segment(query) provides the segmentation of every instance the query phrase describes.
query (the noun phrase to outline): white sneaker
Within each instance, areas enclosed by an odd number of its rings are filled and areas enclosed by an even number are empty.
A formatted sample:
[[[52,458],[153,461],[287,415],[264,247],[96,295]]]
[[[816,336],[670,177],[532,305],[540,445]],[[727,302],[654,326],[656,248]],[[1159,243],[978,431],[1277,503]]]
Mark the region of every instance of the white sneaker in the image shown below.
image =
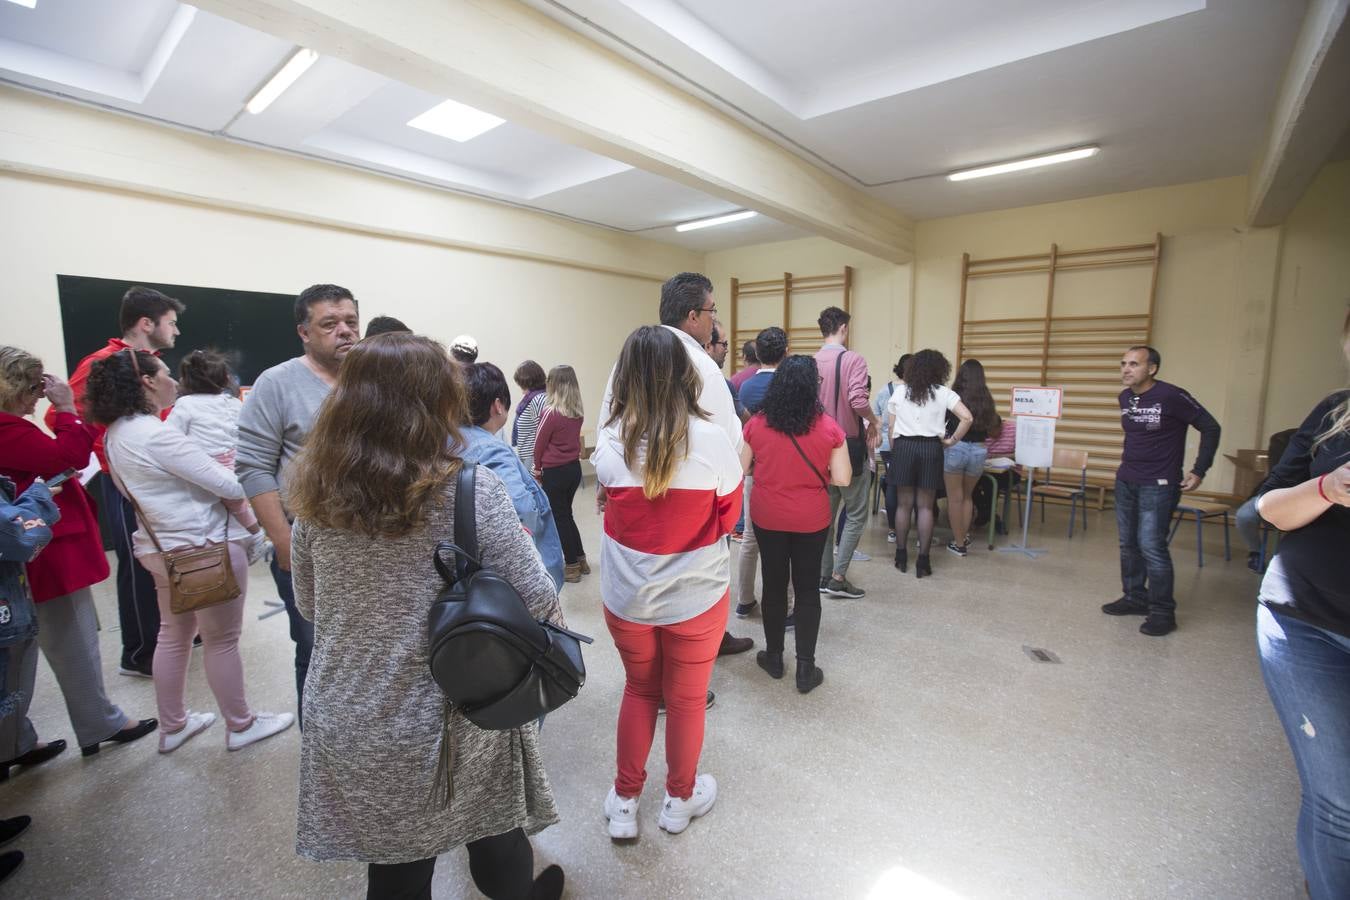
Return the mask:
[[[687,828],[691,820],[707,813],[715,803],[717,795],[717,785],[715,779],[710,774],[701,774],[697,776],[693,793],[689,799],[683,800],[666,794],[658,822],[660,828],[672,834],[678,834]]]
[[[216,719],[215,713],[196,713],[189,711],[186,718],[185,726],[177,732],[169,733],[161,731],[159,739],[159,753],[166,754],[175,750],[192,737],[210,727]]]
[[[859,561],[864,562],[872,559],[869,555],[859,550],[855,550],[852,557],[852,561]]]
[[[889,531],[887,538],[888,543],[894,544],[897,542],[896,533],[893,531]]]
[[[263,530],[251,536],[247,552],[247,559],[250,566],[264,560],[274,547]]]
[[[290,727],[294,721],[294,715],[290,713],[273,714],[260,712],[255,714],[254,722],[245,730],[238,732],[227,732],[227,749],[233,751],[241,749],[251,744],[279,733]]]
[[[637,814],[640,798],[620,798],[612,785],[604,803],[604,812],[609,821],[608,830],[610,837],[614,840],[635,839],[638,835]]]

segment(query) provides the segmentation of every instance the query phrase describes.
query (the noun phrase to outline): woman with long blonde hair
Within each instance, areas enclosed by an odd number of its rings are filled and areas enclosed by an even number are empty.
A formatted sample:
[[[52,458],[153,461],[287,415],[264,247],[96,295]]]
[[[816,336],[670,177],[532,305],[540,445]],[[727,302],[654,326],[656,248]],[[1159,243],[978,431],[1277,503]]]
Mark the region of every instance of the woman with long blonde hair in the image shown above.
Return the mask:
[[[718,785],[711,775],[696,773],[704,737],[706,693],[728,617],[730,564],[727,540],[741,510],[742,466],[728,435],[697,403],[703,382],[680,339],[669,328],[644,325],[628,336],[612,377],[612,399],[607,420],[602,421],[593,460],[605,496],[600,581],[605,619],[623,662],[627,679],[618,719],[617,776],[603,805],[612,839],[637,837],[637,813],[660,702],[666,704],[666,794],[657,824],[669,833],[679,833],[714,804]]]
[[[1262,486],[1257,504],[1261,517],[1285,533],[1260,585],[1257,621],[1258,643],[1263,676],[1294,756],[1303,790],[1297,830],[1297,845],[1310,896],[1316,900],[1350,897],[1350,779],[1346,776],[1350,750],[1350,551],[1350,388],[1326,396],[1309,414]],[[1342,329],[1343,352],[1350,363],[1350,311]]]
[[[562,544],[565,565],[564,578],[566,582],[579,582],[583,574],[589,574],[590,570],[573,512],[573,500],[582,480],[580,460],[582,442],[581,435],[584,413],[580,389],[574,369],[567,364],[554,367],[548,374],[546,383],[547,401],[534,443],[533,456],[533,472],[547,494]]]
[[[466,396],[461,369],[434,340],[406,333],[385,333],[353,346],[288,478],[287,504],[296,515],[291,546],[296,608],[314,624],[315,642],[304,697],[297,850],[310,860],[348,859],[366,862],[369,898],[430,897],[436,856],[464,844],[475,886],[489,897],[558,898],[564,875],[556,864],[535,877],[529,837],[558,820],[533,723],[518,729],[486,732],[449,707],[430,671],[427,637],[428,612],[444,584],[432,562],[437,541],[452,538]],[[536,617],[562,622],[555,588],[500,479],[487,467],[477,467],[474,510],[482,565],[508,581]],[[441,759],[451,760],[449,797],[437,773]]]

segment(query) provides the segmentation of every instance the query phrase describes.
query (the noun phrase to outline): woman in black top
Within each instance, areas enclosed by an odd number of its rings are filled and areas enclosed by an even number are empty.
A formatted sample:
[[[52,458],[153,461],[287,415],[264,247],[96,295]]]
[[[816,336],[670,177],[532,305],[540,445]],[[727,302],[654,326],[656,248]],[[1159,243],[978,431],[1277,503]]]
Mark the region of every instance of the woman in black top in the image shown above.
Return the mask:
[[[984,368],[978,360],[968,359],[961,364],[951,388],[962,400],[975,421],[959,442],[944,449],[943,479],[948,500],[948,515],[953,532],[953,540],[947,544],[947,549],[957,556],[966,557],[970,541],[969,531],[974,517],[973,493],[982,476],[987,453],[985,443],[990,433],[998,430],[1001,421],[986,382]],[[956,434],[960,418],[949,411],[946,416],[946,428],[949,435]]]
[[[1307,417],[1263,485],[1257,508],[1266,521],[1286,532],[1261,584],[1258,612],[1258,639],[1263,677],[1292,749],[1303,790],[1297,833],[1298,851],[1313,900],[1350,897],[1350,389],[1327,396]],[[1343,335],[1345,354],[1350,362],[1350,318],[1347,314]]]

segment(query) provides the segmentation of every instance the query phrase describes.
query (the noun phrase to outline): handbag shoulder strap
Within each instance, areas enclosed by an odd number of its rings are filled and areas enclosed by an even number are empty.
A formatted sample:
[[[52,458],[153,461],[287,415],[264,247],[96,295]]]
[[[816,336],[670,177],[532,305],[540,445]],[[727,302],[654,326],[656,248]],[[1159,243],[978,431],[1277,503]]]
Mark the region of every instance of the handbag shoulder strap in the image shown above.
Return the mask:
[[[109,465],[109,473],[115,481],[123,494],[128,498],[132,505],[137,518],[145,529],[155,547],[157,552],[163,556],[164,552],[155,532],[149,523],[148,517],[144,514],[141,508],[125,483]]]
[[[804,452],[797,440],[795,436],[789,433],[788,436],[791,442],[801,457],[811,470],[821,482],[822,488],[828,491],[828,484],[825,478],[810,460]]]

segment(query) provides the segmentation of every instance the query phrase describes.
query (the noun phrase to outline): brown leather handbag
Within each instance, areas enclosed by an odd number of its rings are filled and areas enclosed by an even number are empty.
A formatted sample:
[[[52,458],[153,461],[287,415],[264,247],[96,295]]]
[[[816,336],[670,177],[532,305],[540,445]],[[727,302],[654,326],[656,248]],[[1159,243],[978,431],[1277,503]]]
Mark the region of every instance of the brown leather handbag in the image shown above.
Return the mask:
[[[229,512],[226,510],[226,533],[224,542],[165,551],[134,497],[123,482],[121,488],[132,504],[141,525],[146,531],[164,562],[169,581],[171,612],[175,614],[187,613],[236,599],[241,593],[233,572],[229,551]]]

